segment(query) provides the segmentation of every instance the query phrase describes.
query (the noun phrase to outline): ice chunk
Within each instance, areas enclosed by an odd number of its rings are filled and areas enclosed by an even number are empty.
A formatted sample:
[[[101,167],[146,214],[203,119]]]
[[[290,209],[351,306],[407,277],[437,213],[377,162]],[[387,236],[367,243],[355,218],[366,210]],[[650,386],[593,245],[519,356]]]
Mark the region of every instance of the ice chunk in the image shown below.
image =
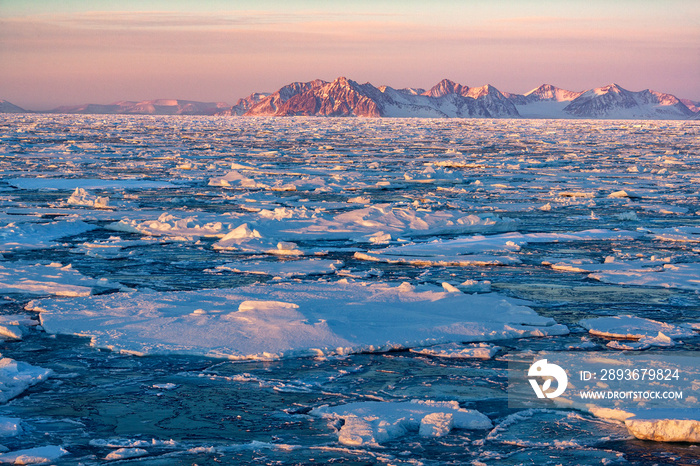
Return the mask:
[[[353,446],[376,445],[395,439],[411,431],[417,431],[423,436],[438,437],[446,435],[452,428],[467,429],[487,429],[492,427],[491,419],[477,411],[460,408],[456,401],[428,401],[412,400],[408,402],[356,402],[332,407],[322,406],[311,411],[310,415],[331,419],[342,419],[344,423],[338,434],[340,443]]]
[[[424,416],[421,420],[419,430],[419,435],[423,437],[442,437],[448,434],[452,429],[454,425],[454,417],[452,413],[440,412],[435,412]]]
[[[105,460],[111,461],[131,458],[135,458],[145,456],[149,454],[146,450],[138,448],[120,448],[113,451],[106,455]]]
[[[72,195],[68,198],[67,203],[72,205],[85,206],[99,208],[108,208],[109,201],[109,197],[100,197],[89,194],[85,189],[81,188],[76,188]]]
[[[580,325],[589,330],[590,334],[613,338],[638,340],[641,345],[662,346],[674,345],[673,340],[678,338],[689,337],[696,335],[694,331],[684,327],[629,315],[620,315],[618,316],[600,317],[581,320]],[[642,346],[631,345],[629,349],[643,349]]]
[[[271,275],[279,277],[293,277],[297,276],[333,274],[343,266],[343,261],[338,261],[315,259],[307,260],[277,261],[242,261],[224,264],[216,267],[216,270],[225,271],[230,271],[242,273],[259,274]]]
[[[419,354],[436,357],[462,359],[491,359],[500,349],[500,347],[485,343],[465,345],[452,343],[437,345],[425,348],[415,349],[409,351]]]
[[[54,461],[63,456],[64,456],[70,453],[61,446],[49,445],[50,446],[45,446],[16,451],[0,454],[0,463],[19,464],[25,465],[28,464],[33,464],[48,463]]]
[[[464,292],[491,292],[491,281],[487,280],[482,281],[467,279],[457,287]]]
[[[331,283],[295,283],[257,284],[234,289],[169,292],[133,292],[77,298],[69,302],[54,300],[37,300],[30,303],[28,309],[40,311],[42,324],[47,332],[90,335],[95,346],[144,354],[182,353],[234,358],[275,358],[286,356],[332,354],[367,351],[381,351],[455,341],[478,342],[511,338],[567,334],[567,328],[537,314],[522,301],[510,299],[495,293],[474,295],[446,292],[434,286],[413,287],[407,283],[397,286],[384,283],[351,283],[344,280]]]
[[[687,442],[700,443],[700,412],[696,410],[658,409],[642,410],[633,416],[626,419],[625,424],[631,434],[639,439],[666,442]]]
[[[0,358],[0,403],[4,403],[24,392],[27,388],[45,380],[53,374],[53,370],[45,369],[4,357]]]
[[[226,228],[222,223],[217,221],[205,223],[200,222],[197,217],[191,216],[183,218],[179,218],[166,212],[160,215],[157,220],[149,220],[142,222],[135,220],[129,220],[125,219],[108,225],[107,228],[118,231],[122,231],[147,235],[186,238],[197,238],[202,236],[209,237],[219,237],[224,236]]]

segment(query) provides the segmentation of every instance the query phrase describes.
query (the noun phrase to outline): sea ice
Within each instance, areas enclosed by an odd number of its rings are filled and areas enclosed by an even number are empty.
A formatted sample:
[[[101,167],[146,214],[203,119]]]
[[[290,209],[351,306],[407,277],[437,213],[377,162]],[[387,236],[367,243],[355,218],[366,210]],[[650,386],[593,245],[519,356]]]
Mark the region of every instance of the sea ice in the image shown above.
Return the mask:
[[[148,455],[148,451],[143,449],[137,448],[120,448],[111,452],[105,456],[105,460],[111,461],[120,460],[131,458],[135,458],[144,456]]]
[[[142,222],[135,220],[123,220],[111,224],[107,227],[113,230],[134,233],[140,233],[146,235],[175,237],[177,238],[192,239],[204,236],[223,237],[229,228],[220,222],[201,223],[196,217],[192,216],[183,218],[179,218],[169,213],[164,213],[159,216],[157,220],[149,220]]]
[[[0,403],[4,403],[17,396],[33,385],[45,380],[53,374],[53,370],[33,366],[24,362],[14,360],[3,356],[0,360]]]
[[[333,274],[343,266],[343,261],[336,261],[320,259],[309,259],[307,260],[269,261],[256,260],[227,263],[216,267],[215,270],[220,271],[228,271],[244,273],[270,275],[287,278],[304,276],[309,275],[320,275]]]
[[[143,354],[184,353],[233,358],[276,358],[286,356],[332,354],[423,346],[455,341],[476,342],[513,338],[567,334],[569,329],[550,318],[541,317],[523,303],[494,293],[473,295],[443,291],[433,286],[392,285],[384,283],[351,283],[344,279],[338,282],[257,284],[234,289],[169,292],[146,292],[120,293],[73,299],[69,301],[37,300],[27,304],[27,309],[40,311],[42,325],[47,332],[90,336],[94,346]]]
[[[687,442],[700,443],[700,410],[656,409],[641,410],[631,417],[625,418],[625,424],[632,435],[639,439],[666,442]]]
[[[663,269],[636,270],[632,264],[622,264],[628,266],[619,270],[614,270],[591,273],[589,277],[605,283],[653,287],[673,288],[693,290],[700,290],[700,263],[689,263],[663,264]]]
[[[24,293],[34,295],[51,295],[68,297],[85,296],[90,295],[94,289],[123,289],[121,285],[110,282],[106,279],[92,279],[81,274],[69,264],[65,266],[59,263],[32,263],[23,261],[15,262],[0,262],[0,291],[7,293]]]
[[[477,411],[460,408],[456,401],[430,401],[412,400],[408,402],[379,402],[371,401],[350,403],[331,407],[326,405],[313,409],[310,414],[314,416],[335,420],[342,419],[344,423],[338,433],[338,439],[341,444],[352,446],[378,445],[399,437],[410,431],[418,431],[421,436],[432,437],[440,437],[446,435],[452,428],[477,430],[492,428],[492,423],[488,417]]]
[[[642,349],[646,346],[672,346],[675,339],[698,335],[691,329],[671,324],[638,317],[630,315],[620,315],[618,316],[611,316],[591,318],[580,321],[580,325],[589,330],[591,334],[605,337],[638,341],[640,345],[632,345],[627,349]],[[620,347],[617,349],[625,349]]]
[[[70,453],[61,446],[51,445],[47,446],[37,447],[0,454],[0,463],[20,465],[34,464],[49,463],[54,461]]]
[[[72,195],[66,200],[67,204],[74,205],[91,207],[100,208],[108,208],[109,201],[109,197],[101,197],[92,195],[83,188],[76,188]]]
[[[0,228],[0,252],[5,252],[20,249],[40,249],[49,248],[55,246],[54,241],[64,237],[73,236],[81,234],[96,228],[96,226],[91,225],[79,220],[70,219],[44,223],[12,223]]]
[[[412,349],[409,351],[419,354],[428,356],[444,358],[467,359],[491,359],[500,349],[500,347],[484,343],[480,343],[465,345],[453,343],[448,344],[442,344],[424,348]]]

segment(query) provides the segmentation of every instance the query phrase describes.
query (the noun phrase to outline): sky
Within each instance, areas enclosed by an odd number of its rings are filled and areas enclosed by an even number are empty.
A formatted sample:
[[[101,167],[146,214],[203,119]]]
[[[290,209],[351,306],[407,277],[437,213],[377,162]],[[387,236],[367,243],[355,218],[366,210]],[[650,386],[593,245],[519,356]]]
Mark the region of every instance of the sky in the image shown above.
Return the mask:
[[[461,1],[365,0],[344,1],[322,0],[253,1],[243,0],[0,0],[0,98],[30,110],[46,110],[62,105],[165,98],[204,101],[222,101],[231,104],[254,92],[272,92],[293,81],[332,80],[340,76],[380,86],[429,88],[445,77],[470,87],[491,84],[502,91],[524,93],[546,82],[575,92],[614,83],[633,91],[649,88],[700,101],[700,0],[570,0],[540,1],[518,0]]]

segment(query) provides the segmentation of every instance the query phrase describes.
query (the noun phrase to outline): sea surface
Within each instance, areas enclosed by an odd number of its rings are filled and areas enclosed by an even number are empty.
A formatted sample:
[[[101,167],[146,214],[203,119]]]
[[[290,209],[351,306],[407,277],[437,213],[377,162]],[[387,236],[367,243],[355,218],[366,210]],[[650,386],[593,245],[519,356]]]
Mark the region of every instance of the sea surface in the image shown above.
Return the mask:
[[[0,312],[7,322],[19,317],[41,323],[35,307],[54,305],[69,320],[76,301],[94,317],[44,325],[9,324],[22,335],[0,341],[2,356],[53,372],[0,406],[0,417],[17,420],[20,430],[0,437],[9,453],[49,445],[66,451],[53,464],[102,464],[116,462],[145,465],[241,464],[700,464],[698,445],[634,439],[623,424],[574,408],[522,409],[508,407],[508,355],[542,351],[618,354],[610,339],[590,334],[580,321],[597,317],[629,315],[685,329],[700,321],[700,123],[663,121],[276,118],[43,115],[0,115]],[[292,340],[293,352],[259,351],[272,334],[249,336],[257,349],[213,357],[198,344],[208,336],[195,328],[176,343],[120,339],[128,324],[101,317],[100,299],[119,299],[122,306],[147,301],[149,295],[186,296],[195,304],[203,290],[292,286],[302,290],[319,283],[326,287],[408,284],[418,290],[447,290],[511,300],[569,330],[522,338],[509,334],[487,341],[497,351],[490,359],[446,357],[415,351],[430,344],[394,335],[370,348],[365,343],[315,351]],[[341,441],[339,432],[348,418],[318,415],[318,408],[361,402],[398,403],[412,401],[451,401],[489,417],[492,428],[452,429],[444,436],[422,436],[416,425],[402,424],[385,438],[353,444]],[[685,336],[651,344],[651,350],[667,353],[700,351],[700,338],[689,329]],[[480,338],[439,337],[456,353]],[[460,249],[465,238],[501,241],[499,246]],[[246,223],[247,236],[226,242],[226,234]],[[406,321],[407,333],[426,323]]]

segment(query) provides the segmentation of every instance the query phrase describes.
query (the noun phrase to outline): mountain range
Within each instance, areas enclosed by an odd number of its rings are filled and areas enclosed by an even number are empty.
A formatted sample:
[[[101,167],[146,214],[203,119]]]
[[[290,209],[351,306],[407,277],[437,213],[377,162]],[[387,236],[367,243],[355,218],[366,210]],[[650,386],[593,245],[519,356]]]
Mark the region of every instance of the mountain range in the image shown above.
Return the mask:
[[[341,76],[330,82],[319,80],[291,83],[272,93],[254,93],[231,106],[222,102],[200,102],[179,100],[121,101],[106,105],[91,104],[59,107],[47,113],[100,114],[207,115],[250,116],[325,116],[459,118],[526,118],[667,119],[679,120],[700,119],[700,103],[651,90],[630,91],[615,84],[579,92],[569,91],[545,84],[525,94],[503,92],[490,85],[470,87],[444,79],[430,89],[410,88],[397,89],[387,86],[376,87],[369,83],[361,84]],[[0,113],[19,113],[27,111],[0,99]]]

